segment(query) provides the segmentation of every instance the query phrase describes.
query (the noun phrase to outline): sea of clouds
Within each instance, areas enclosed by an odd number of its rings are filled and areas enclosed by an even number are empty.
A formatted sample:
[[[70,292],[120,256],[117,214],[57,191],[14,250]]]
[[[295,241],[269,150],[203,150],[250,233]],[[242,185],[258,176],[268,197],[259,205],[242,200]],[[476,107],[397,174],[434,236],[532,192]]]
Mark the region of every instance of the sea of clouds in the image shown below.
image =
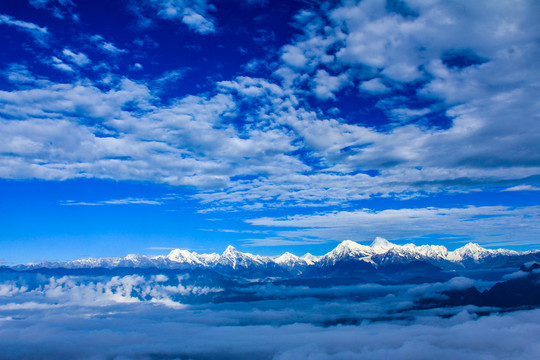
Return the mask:
[[[0,358],[6,359],[296,359],[537,359],[540,352],[540,309],[505,312],[500,309],[471,307],[423,308],[416,306],[418,300],[443,296],[441,292],[448,290],[461,290],[474,286],[488,288],[492,283],[463,277],[456,277],[445,282],[395,285],[361,284],[311,286],[274,282],[256,282],[236,281],[225,287],[200,283],[200,279],[186,274],[172,275],[76,276],[48,276],[40,274],[3,274],[0,284]]]

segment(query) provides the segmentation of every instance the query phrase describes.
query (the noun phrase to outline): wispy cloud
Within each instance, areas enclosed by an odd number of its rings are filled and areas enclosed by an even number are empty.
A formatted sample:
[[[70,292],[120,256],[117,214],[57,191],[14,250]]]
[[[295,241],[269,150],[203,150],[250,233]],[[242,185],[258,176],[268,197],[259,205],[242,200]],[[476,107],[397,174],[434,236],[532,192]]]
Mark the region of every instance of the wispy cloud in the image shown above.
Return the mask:
[[[510,191],[508,192],[517,191],[540,191],[540,187],[533,186],[529,185],[518,185],[513,187],[507,188],[501,191]]]
[[[202,34],[210,34],[216,32],[215,20],[209,13],[216,10],[215,6],[208,0],[197,0],[193,1],[185,0],[180,0],[164,2],[157,0],[145,0],[131,3],[131,9],[136,15],[140,17],[142,24],[148,24],[151,20],[147,17],[154,18],[159,18],[174,21],[179,21],[186,25],[192,31]]]
[[[152,247],[148,247],[144,249],[151,250],[176,250],[176,249],[192,251],[206,251],[209,249],[203,248],[193,248],[175,247],[163,247],[156,246]]]
[[[49,63],[55,68],[62,71],[70,73],[74,73],[75,70],[69,65],[64,62],[60,59],[54,56],[53,56],[50,61]]]
[[[256,230],[248,230],[228,229],[199,229],[202,231],[215,232],[232,233],[236,233],[240,234],[245,233],[251,233],[255,234],[266,233],[266,231]]]
[[[114,44],[111,42],[107,41],[100,35],[94,35],[90,37],[90,40],[97,44],[98,47],[105,52],[114,55],[116,55],[127,52],[127,50],[119,48]]]
[[[47,40],[49,35],[48,31],[46,27],[42,27],[33,23],[20,20],[18,20],[8,15],[0,14],[0,24],[5,24],[9,26],[12,26],[22,31],[29,33],[39,44],[43,45],[47,45]]]
[[[144,249],[151,250],[173,250],[177,248],[174,247],[148,247]]]
[[[67,48],[65,48],[62,53],[67,59],[78,66],[84,66],[90,64],[91,62],[87,55],[81,52],[77,53],[74,52]]]
[[[164,201],[154,199],[134,198],[128,197],[130,198],[117,199],[96,201],[94,202],[80,202],[72,200],[67,200],[60,202],[60,205],[69,206],[92,206],[115,205],[162,205]]]
[[[62,19],[69,17],[75,22],[79,21],[79,16],[75,11],[74,13],[75,3],[71,0],[29,0],[29,4],[39,9],[46,9],[50,11],[54,17]]]
[[[321,241],[341,241],[348,238],[357,241],[370,241],[377,236],[382,236],[393,240],[416,241],[430,237],[439,239],[444,237],[447,242],[456,244],[472,240],[486,244],[502,243],[507,241],[514,245],[528,245],[537,244],[537,240],[540,235],[540,227],[537,220],[540,215],[540,207],[526,207],[514,208],[502,206],[487,206],[481,207],[470,206],[462,208],[407,208],[376,211],[366,209],[350,211],[339,211],[309,215],[300,215],[277,218],[268,217],[246,220],[249,224],[267,227],[291,228],[291,230],[278,230],[276,238],[249,240],[252,245],[269,245],[273,243],[277,245],[299,245]]]

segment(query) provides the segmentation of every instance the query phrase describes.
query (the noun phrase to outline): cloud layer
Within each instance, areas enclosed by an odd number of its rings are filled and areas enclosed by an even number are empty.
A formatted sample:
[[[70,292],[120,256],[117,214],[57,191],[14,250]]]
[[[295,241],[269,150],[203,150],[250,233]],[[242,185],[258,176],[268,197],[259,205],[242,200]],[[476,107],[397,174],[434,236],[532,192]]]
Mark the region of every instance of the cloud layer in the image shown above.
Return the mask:
[[[0,285],[0,355],[6,359],[54,357],[58,359],[79,358],[83,359],[210,358],[327,359],[376,359],[394,357],[404,359],[431,358],[435,355],[443,359],[534,359],[539,350],[540,310],[522,311],[478,317],[477,312],[496,310],[471,307],[412,310],[415,298],[436,296],[442,291],[467,288],[482,281],[458,277],[444,283],[409,285],[387,285],[367,284],[327,287],[288,286],[269,284],[237,284],[236,293],[223,293],[224,289],[193,285],[196,279],[180,274],[176,280],[161,274],[149,276],[129,275],[104,278],[72,276],[48,277],[40,274],[4,280]],[[183,306],[180,299],[187,299],[192,295],[199,297],[210,294],[230,296],[229,300]],[[241,300],[240,294],[257,296],[246,302]]]
[[[199,187],[201,200],[221,208],[231,205],[253,207],[263,203],[285,205],[334,204],[377,196],[411,197],[423,192],[464,191],[489,186],[518,187],[524,191],[535,188],[540,168],[537,129],[538,70],[536,65],[538,24],[531,15],[536,5],[523,0],[513,7],[505,3],[462,5],[459,13],[454,2],[389,2],[364,1],[359,4],[323,5],[317,10],[300,12],[295,19],[305,32],[282,48],[280,59],[273,63],[275,77],[270,79],[242,76],[216,83],[212,92],[165,100],[145,82],[110,73],[106,82],[92,74],[59,82],[41,78],[19,64],[3,71],[13,87],[0,93],[1,130],[4,137],[0,173],[3,178],[37,178],[55,180],[83,177],[149,181]],[[376,106],[387,114],[388,124],[378,128],[363,125],[364,119],[335,118],[315,108],[311,95],[320,100],[347,99],[344,89],[358,89],[355,98],[383,96]],[[203,17],[213,6],[205,2],[159,2],[146,4],[167,20],[180,16],[193,25],[197,14]],[[75,48],[62,48],[61,54],[53,56],[49,65],[69,73],[92,62],[88,55]],[[3,23],[36,33],[47,34],[47,29],[3,15]],[[436,123],[441,114],[449,119],[450,124]],[[412,93],[403,97],[404,86],[412,86]]]

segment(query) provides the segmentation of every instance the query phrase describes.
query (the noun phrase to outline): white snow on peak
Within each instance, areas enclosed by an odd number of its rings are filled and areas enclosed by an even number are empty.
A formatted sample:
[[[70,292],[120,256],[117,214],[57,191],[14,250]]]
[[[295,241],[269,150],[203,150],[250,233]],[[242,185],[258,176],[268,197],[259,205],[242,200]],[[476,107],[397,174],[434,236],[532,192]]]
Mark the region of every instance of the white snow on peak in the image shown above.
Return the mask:
[[[240,255],[240,254],[233,246],[229,245],[224,251],[220,257],[218,261],[220,264],[224,265],[228,265],[232,267],[232,268],[236,268]]]
[[[321,261],[325,263],[329,263],[334,264],[338,261],[348,257],[357,258],[365,258],[369,257],[373,253],[370,247],[362,245],[350,240],[346,240],[341,242],[337,247],[322,257]]]
[[[167,259],[174,262],[183,263],[193,265],[206,265],[199,257],[197,253],[182,249],[174,249],[167,255]]]
[[[273,261],[279,264],[287,263],[292,262],[297,262],[300,258],[297,256],[289,252],[285,252],[285,253],[273,259]]]
[[[239,253],[236,249],[236,248],[230,245],[229,244],[222,254],[221,257],[232,258],[232,257],[236,257]]]
[[[467,252],[478,253],[484,252],[488,250],[480,246],[479,244],[470,242],[461,248],[460,249]]]
[[[363,251],[367,251],[368,247],[364,245],[362,245],[350,240],[344,240],[333,250],[331,251],[338,250],[338,252],[348,252]]]
[[[199,258],[206,263],[210,265],[215,265],[219,259],[220,257],[220,255],[216,253],[212,253],[208,254],[199,254]]]
[[[521,252],[503,249],[486,249],[475,243],[469,243],[453,251],[449,251],[445,246],[435,245],[425,245],[417,246],[411,243],[403,245],[394,244],[381,237],[377,237],[369,246],[362,245],[350,240],[346,240],[337,245],[334,249],[322,256],[314,256],[308,253],[300,257],[288,252],[278,256],[269,257],[240,252],[230,245],[222,253],[200,254],[183,249],[174,249],[168,255],[150,256],[131,254],[121,257],[108,257],[79,259],[67,262],[34,264],[33,266],[81,268],[104,267],[110,268],[119,267],[130,267],[189,268],[200,267],[211,268],[217,265],[235,268],[246,268],[275,264],[290,270],[301,271],[306,267],[318,264],[323,266],[334,265],[339,261],[351,259],[366,261],[377,266],[386,262],[420,260],[434,261],[438,264],[446,261],[456,263],[472,260],[477,263],[487,260],[493,256],[515,256],[538,253],[538,250]]]
[[[320,260],[322,256],[315,256],[310,253],[307,253],[301,257],[307,264],[308,265],[312,265]]]
[[[376,237],[374,241],[371,243],[370,247],[375,253],[380,254],[385,253],[389,250],[396,247],[396,245],[391,243],[384,238],[380,237]]]
[[[273,259],[273,261],[279,265],[284,266],[290,269],[298,265],[306,265],[307,261],[295,255],[288,252],[286,252],[283,254]]]
[[[471,242],[449,253],[447,259],[451,261],[461,261],[465,259],[470,258],[477,261],[489,255],[497,252],[497,250],[489,250],[482,247],[476,243]]]
[[[229,266],[235,269],[240,266],[241,267],[248,267],[251,265],[262,265],[272,260],[268,257],[246,253],[240,252],[236,250],[233,246],[229,245],[222,254],[217,261],[220,265]]]

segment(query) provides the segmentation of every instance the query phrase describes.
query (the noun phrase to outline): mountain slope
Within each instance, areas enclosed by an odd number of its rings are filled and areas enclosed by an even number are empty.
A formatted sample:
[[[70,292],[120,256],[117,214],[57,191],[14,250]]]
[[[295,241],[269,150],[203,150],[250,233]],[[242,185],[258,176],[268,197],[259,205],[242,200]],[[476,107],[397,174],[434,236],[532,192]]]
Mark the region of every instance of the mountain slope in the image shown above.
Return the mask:
[[[520,252],[503,249],[486,249],[473,242],[450,252],[446,247],[438,245],[425,245],[417,246],[413,244],[398,245],[389,242],[385,239],[378,237],[368,246],[359,244],[350,240],[346,240],[337,245],[333,250],[322,256],[305,255],[301,257],[287,252],[279,256],[270,257],[241,252],[229,245],[222,254],[200,254],[186,250],[174,249],[167,255],[152,256],[136,255],[128,255],[123,257],[86,258],[67,262],[48,262],[37,264],[22,265],[16,268],[27,269],[42,267],[49,268],[116,268],[120,267],[137,268],[186,269],[206,268],[229,274],[235,274],[241,276],[296,276],[300,275],[333,276],[359,275],[390,268],[398,269],[397,265],[404,265],[415,263],[415,268],[422,268],[418,264],[422,262],[441,269],[485,269],[518,266],[528,261],[540,261],[540,250]]]

